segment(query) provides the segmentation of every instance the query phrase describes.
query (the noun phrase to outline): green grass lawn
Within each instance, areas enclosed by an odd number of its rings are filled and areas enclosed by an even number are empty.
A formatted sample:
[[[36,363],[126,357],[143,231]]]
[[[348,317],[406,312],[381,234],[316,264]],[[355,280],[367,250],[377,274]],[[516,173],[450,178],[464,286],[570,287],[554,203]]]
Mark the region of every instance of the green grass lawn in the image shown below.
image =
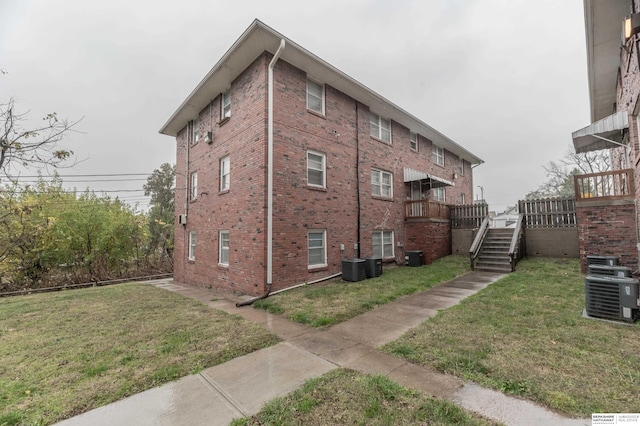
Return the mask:
[[[279,339],[260,327],[235,316],[214,310],[196,301],[165,290],[142,284],[124,284],[114,286],[0,299],[0,425],[31,424],[47,424],[64,419],[256,350],[276,343]]]
[[[381,305],[391,302],[400,297],[430,288],[435,285],[452,279],[469,271],[469,259],[463,256],[449,256],[437,260],[428,266],[416,267],[400,267],[385,269],[383,274],[379,277],[357,282],[348,282],[338,278],[325,282],[302,287],[272,296],[268,298],[254,303],[255,307],[265,309],[272,313],[279,314],[297,322],[317,327],[328,326],[345,321]]]
[[[518,264],[517,270],[479,293],[464,300],[460,304],[438,314],[401,338],[385,346],[386,351],[423,365],[428,365],[489,387],[537,401],[551,408],[574,416],[588,417],[595,412],[640,412],[640,324],[631,325],[617,324],[582,318],[584,303],[584,276],[580,273],[578,260],[527,259]]]
[[[257,415],[247,418],[233,420],[231,426],[260,425],[303,425],[307,426],[344,425],[486,425],[496,424],[480,418],[471,416],[453,403],[427,397],[421,394],[402,387],[384,376],[370,376],[361,374],[351,370],[337,369],[319,378],[308,380],[302,387],[285,397],[275,399],[267,403]]]

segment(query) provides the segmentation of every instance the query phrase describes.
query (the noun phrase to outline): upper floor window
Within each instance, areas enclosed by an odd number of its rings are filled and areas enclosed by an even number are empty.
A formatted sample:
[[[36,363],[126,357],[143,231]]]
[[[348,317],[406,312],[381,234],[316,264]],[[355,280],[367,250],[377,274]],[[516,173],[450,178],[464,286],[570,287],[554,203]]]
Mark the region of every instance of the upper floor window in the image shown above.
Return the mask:
[[[219,236],[219,264],[227,266],[229,265],[229,233],[228,229],[223,231],[220,231]]]
[[[325,159],[325,155],[317,152],[307,151],[307,184],[311,186],[326,188],[325,172],[326,168]]]
[[[198,176],[197,172],[192,172],[190,176],[190,199],[194,201],[197,197],[198,191]]]
[[[310,80],[307,80],[307,108],[320,114],[324,114],[324,85],[314,82]]]
[[[434,188],[433,191],[433,199],[437,201],[444,202],[445,202],[445,189],[443,188]]]
[[[433,162],[439,165],[444,166],[444,149],[440,147],[433,143],[432,160]]]
[[[394,257],[393,231],[374,231],[372,235],[373,257],[383,258],[387,258]]]
[[[372,169],[371,174],[372,191],[372,195],[382,197],[389,198],[393,197],[392,189],[393,183],[393,178],[391,173],[375,169]]]
[[[188,260],[195,260],[196,237],[196,235],[195,231],[190,231],[189,234],[189,239],[188,256]]]
[[[312,230],[308,232],[308,267],[322,267],[327,265],[326,256],[326,232],[323,230]]]
[[[222,119],[229,118],[231,115],[231,99],[230,90],[228,90],[222,94],[222,104],[221,111]]]
[[[199,138],[199,118],[196,118],[196,119],[192,121],[192,128],[191,143],[194,144],[198,142]]]
[[[465,163],[464,159],[460,158],[459,171],[461,176],[464,175],[465,169]]]
[[[381,117],[371,111],[370,116],[370,135],[391,144],[391,126],[390,121]]]
[[[220,191],[229,190],[230,186],[230,156],[226,156],[220,159]]]
[[[410,148],[415,151],[417,152],[418,150],[418,145],[417,134],[413,132],[410,132]]]

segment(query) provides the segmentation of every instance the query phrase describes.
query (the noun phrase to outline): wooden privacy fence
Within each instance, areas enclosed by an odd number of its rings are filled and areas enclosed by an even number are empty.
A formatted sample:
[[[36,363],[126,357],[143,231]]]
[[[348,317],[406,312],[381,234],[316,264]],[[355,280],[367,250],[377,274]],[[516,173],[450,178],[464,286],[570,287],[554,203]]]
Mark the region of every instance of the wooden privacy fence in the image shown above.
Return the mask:
[[[463,229],[472,229],[479,228],[484,220],[488,215],[489,213],[487,204],[483,203],[484,204],[458,205],[451,205],[449,209],[450,209],[451,224],[452,228]]]
[[[518,204],[519,212],[523,215],[526,228],[577,227],[575,204],[575,199],[571,198],[556,198],[554,199],[526,200],[521,200]]]
[[[574,175],[575,194],[577,199],[603,198],[608,199],[622,198],[634,195],[633,169],[624,169],[592,174]]]

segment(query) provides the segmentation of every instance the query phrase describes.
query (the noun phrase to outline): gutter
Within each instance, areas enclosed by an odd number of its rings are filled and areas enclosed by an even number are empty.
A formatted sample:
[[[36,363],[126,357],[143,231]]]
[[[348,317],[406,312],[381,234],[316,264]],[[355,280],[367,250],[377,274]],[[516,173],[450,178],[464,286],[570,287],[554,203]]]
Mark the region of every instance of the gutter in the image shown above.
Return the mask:
[[[267,189],[267,265],[266,288],[264,294],[255,298],[236,304],[237,307],[249,305],[258,300],[264,299],[270,294],[272,286],[273,270],[273,126],[273,71],[274,67],[286,45],[285,40],[281,39],[279,47],[275,53],[268,67],[268,108],[267,112],[268,118],[268,151],[267,156],[268,166]]]

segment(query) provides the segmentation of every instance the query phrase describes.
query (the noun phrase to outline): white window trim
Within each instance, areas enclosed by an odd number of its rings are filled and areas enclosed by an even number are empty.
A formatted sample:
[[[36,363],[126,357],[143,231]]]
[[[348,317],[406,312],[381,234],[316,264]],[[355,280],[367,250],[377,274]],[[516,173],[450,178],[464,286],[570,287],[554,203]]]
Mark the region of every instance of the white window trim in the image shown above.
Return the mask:
[[[393,173],[374,168],[371,168],[371,182],[372,188],[371,190],[372,196],[377,197],[388,199],[393,199]],[[385,174],[389,175],[389,179],[390,181],[389,186],[389,190],[390,194],[388,196],[383,194],[382,190],[383,186],[382,182],[384,173]],[[373,177],[375,173],[379,173],[379,195],[374,192],[375,185],[373,181]]]
[[[373,239],[373,235],[380,234],[381,247],[381,251],[382,255],[380,256],[384,259],[388,259],[396,257],[395,256],[394,232],[394,231],[389,230],[381,230],[377,231],[373,231],[372,236],[372,254],[374,249]],[[390,233],[391,237],[391,245],[390,243],[391,250],[391,254],[385,255],[384,246],[385,246],[384,239],[384,235]]]
[[[443,166],[444,166],[445,162],[445,157],[444,148],[441,147],[435,144],[433,144],[432,157],[433,162],[438,165]]]
[[[307,265],[308,269],[313,269],[326,267],[328,266],[327,259],[327,243],[326,230],[314,229],[310,229],[312,230],[308,230],[307,237]],[[320,264],[310,264],[310,253],[311,247],[309,246],[310,236],[313,232],[315,234],[322,233],[323,254],[323,258],[324,262]]]
[[[326,155],[322,153],[316,151],[309,150],[307,153],[307,185],[312,187],[319,188],[326,188]],[[309,178],[309,170],[314,170],[322,172],[322,183],[321,185],[310,183]],[[310,165],[309,158],[309,154],[314,155],[321,157],[322,161],[322,169],[320,170],[311,168]]]
[[[411,132],[410,133],[410,149],[415,152],[419,152],[418,135],[417,133]],[[415,148],[414,149],[413,144],[415,144]]]
[[[221,94],[221,107],[220,112],[221,116],[221,120],[224,120],[231,117],[232,111],[231,109],[232,103],[230,91],[229,89]],[[228,111],[225,111],[225,110],[228,105]],[[226,103],[225,100],[229,100]]]
[[[228,155],[220,158],[220,191],[228,191],[230,188],[230,156]]]
[[[199,117],[193,120],[192,121],[192,129],[191,142],[192,144],[196,144],[199,140]]]
[[[195,261],[196,257],[195,256],[195,251],[197,240],[195,231],[190,231],[189,233],[188,246],[188,260],[193,261]]]
[[[433,191],[433,199],[436,201],[442,202],[446,202],[446,192],[445,188],[439,187],[441,188],[434,188]],[[439,194],[442,194],[442,197],[439,196]]]
[[[461,205],[465,205],[466,203],[466,197],[464,193],[461,193],[460,196],[460,201]]]
[[[463,164],[465,163],[464,159],[461,158],[459,159],[460,163],[460,175],[463,176],[464,176],[465,165]]]
[[[220,266],[224,266],[228,267],[230,258],[230,232],[227,230],[221,230],[219,233],[219,254],[218,263]],[[226,264],[223,260],[223,251],[226,250],[227,256]],[[224,248],[223,245],[224,240],[223,236],[226,235],[227,248]]]
[[[190,190],[189,192],[190,196],[190,200],[196,200],[198,196],[198,175],[197,171],[190,173]]]
[[[307,79],[307,109],[316,113],[323,115],[325,115],[325,85],[311,79]],[[321,94],[320,96],[321,106],[321,111],[317,111],[309,106],[309,96],[317,97],[315,95],[310,93],[309,88],[310,83],[319,86]]]
[[[385,118],[373,112],[370,112],[370,135],[375,138],[386,143],[391,144],[392,142],[392,129],[391,120]],[[383,129],[382,124],[383,120],[388,123],[389,140],[387,140],[382,138],[382,131]],[[373,134],[373,125],[377,126],[377,134]],[[375,117],[377,122],[375,124],[373,118]]]

